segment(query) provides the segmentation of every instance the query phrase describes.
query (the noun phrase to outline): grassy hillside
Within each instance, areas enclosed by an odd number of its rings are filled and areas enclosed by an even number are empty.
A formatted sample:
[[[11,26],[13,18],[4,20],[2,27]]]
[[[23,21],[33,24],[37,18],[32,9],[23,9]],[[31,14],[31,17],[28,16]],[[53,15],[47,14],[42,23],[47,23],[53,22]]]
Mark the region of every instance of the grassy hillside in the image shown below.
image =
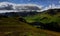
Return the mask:
[[[60,30],[60,11],[54,10],[49,10],[45,11],[41,13],[31,16],[24,17],[28,24],[29,23],[32,25],[34,25],[38,27],[40,25],[40,28],[47,29],[60,32],[59,28]],[[38,23],[38,26],[37,25]]]
[[[9,36],[16,36],[14,35],[19,36],[25,36],[23,35],[30,36],[40,36],[40,31],[39,33],[37,29],[33,27],[28,25],[28,24],[18,21],[18,19],[16,18],[1,18],[0,21],[0,32],[3,33],[3,36],[6,36],[4,35]],[[42,33],[43,34],[46,36],[46,34]],[[1,34],[0,33],[0,35],[1,35]]]
[[[34,29],[36,28],[32,29],[34,28],[25,23],[18,21],[18,19],[14,18],[1,18],[0,21],[0,30],[1,34],[3,32],[5,35],[10,36],[8,35],[13,36],[11,35],[16,36],[14,35],[19,36],[17,35],[21,36],[28,35],[28,36],[32,33],[34,33]],[[35,29],[35,31],[36,31],[36,30]]]
[[[60,36],[60,34],[57,32],[50,31],[46,30],[38,29],[34,27],[22,22],[18,20],[18,18],[9,17],[7,18],[0,18],[0,36]]]
[[[30,23],[38,21],[38,22],[47,23],[54,22],[58,22],[59,24],[60,20],[60,13],[54,14],[56,15],[52,15],[44,13],[42,14],[38,14],[33,16],[29,16],[25,17],[26,21]]]

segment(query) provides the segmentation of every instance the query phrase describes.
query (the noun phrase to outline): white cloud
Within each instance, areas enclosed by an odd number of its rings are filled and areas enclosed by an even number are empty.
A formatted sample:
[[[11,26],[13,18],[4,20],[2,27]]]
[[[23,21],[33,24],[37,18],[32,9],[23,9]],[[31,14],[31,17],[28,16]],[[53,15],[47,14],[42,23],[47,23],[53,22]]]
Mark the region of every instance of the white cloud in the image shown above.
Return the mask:
[[[51,6],[53,10],[54,9],[56,9],[54,8],[59,9],[60,7],[60,5],[51,4],[53,5]]]
[[[41,5],[34,4],[30,3],[26,4],[18,4],[7,2],[0,2],[0,6],[4,5],[7,6],[7,4],[12,5],[14,6],[12,7],[19,6],[36,6],[40,8],[44,7]]]
[[[43,6],[42,5],[34,4],[29,3],[31,4],[27,3],[29,4],[18,4],[7,2],[0,2],[0,6],[1,8],[4,4],[4,7],[9,5],[6,4],[12,5],[13,7],[13,9],[17,9],[14,7],[19,6],[35,6],[41,9],[42,9]],[[6,10],[2,11],[4,10],[0,10],[0,13],[9,12],[15,11],[16,10],[10,10],[12,11],[8,10],[10,11]]]
[[[51,5],[50,5],[42,9],[41,11],[44,11],[50,9],[60,9],[60,5],[57,5],[53,4]]]

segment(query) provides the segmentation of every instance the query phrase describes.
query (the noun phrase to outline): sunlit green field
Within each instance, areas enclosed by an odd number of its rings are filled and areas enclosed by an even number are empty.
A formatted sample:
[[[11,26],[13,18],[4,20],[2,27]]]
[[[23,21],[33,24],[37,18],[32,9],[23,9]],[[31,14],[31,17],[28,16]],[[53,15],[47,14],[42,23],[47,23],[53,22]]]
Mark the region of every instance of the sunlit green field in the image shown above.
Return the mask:
[[[60,13],[54,14],[56,15],[52,15],[44,13],[42,14],[37,14],[37,15],[24,17],[28,23],[37,22],[47,23],[56,22],[60,24]]]

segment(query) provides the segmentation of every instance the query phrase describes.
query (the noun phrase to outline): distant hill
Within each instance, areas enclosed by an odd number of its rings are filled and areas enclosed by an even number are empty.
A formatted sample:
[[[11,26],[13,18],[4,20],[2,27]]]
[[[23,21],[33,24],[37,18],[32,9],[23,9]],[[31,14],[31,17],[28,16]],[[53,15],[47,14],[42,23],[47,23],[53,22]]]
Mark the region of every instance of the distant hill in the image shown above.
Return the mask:
[[[22,16],[22,17],[34,15],[38,14],[39,12],[34,11],[32,12],[33,11],[28,12],[24,11],[25,12],[12,12],[4,13],[0,13],[2,15],[9,16],[7,17],[18,16]]]

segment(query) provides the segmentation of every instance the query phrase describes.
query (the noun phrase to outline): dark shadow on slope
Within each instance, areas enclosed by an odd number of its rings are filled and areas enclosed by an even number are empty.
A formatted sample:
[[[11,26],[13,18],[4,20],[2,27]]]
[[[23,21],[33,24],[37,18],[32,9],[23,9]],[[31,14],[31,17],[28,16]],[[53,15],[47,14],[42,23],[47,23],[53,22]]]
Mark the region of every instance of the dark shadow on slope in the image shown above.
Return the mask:
[[[45,29],[53,31],[60,32],[60,25],[59,27],[58,23],[54,22],[44,24],[40,22],[32,22],[34,23],[30,23],[30,25],[37,26],[37,28]],[[41,27],[38,27],[39,26]]]

